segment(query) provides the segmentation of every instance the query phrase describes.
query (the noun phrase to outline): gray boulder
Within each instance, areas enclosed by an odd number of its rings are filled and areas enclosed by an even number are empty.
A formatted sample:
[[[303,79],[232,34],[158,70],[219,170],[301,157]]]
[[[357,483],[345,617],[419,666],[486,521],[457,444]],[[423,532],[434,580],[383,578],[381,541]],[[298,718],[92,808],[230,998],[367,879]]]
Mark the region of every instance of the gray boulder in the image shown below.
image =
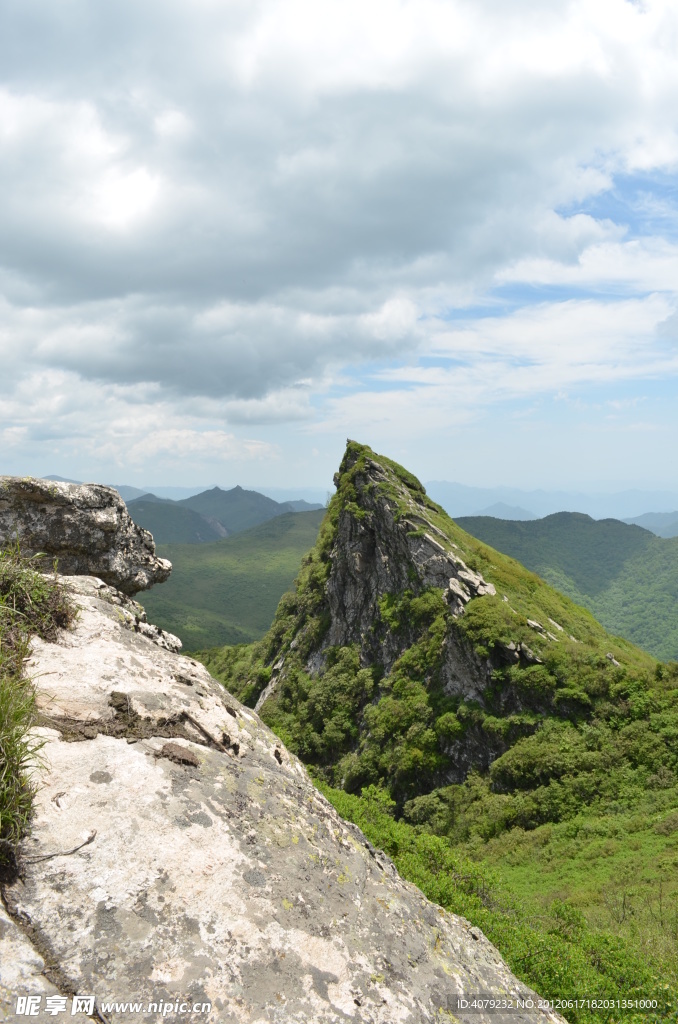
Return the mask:
[[[14,994],[57,992],[71,1001],[73,993],[95,997],[93,1018],[110,1022],[201,1020],[205,1024],[396,1024],[430,1024],[444,1020],[545,1024],[563,1019],[538,1008],[537,996],[518,981],[479,929],[427,901],[419,890],[399,877],[390,861],[370,845],[358,829],[342,820],[311,782],[305,770],[252,711],[237,703],[197,662],[173,653],[138,631],[133,607],[97,580],[73,578],[68,581],[80,610],[74,628],[54,644],[35,640],[28,670],[37,683],[44,762],[31,832],[22,845],[20,876],[2,888],[8,917],[0,921],[0,1010],[11,1005],[3,987],[7,960],[21,951],[22,969],[9,974]],[[527,998],[533,1005],[516,1016],[459,1010],[457,1000],[478,993]],[[181,1010],[198,1003],[202,1012]]]
[[[29,555],[41,552],[46,555],[45,570],[50,569],[52,560],[57,558],[59,571],[68,575],[96,576],[126,594],[134,594],[166,580],[171,572],[171,563],[156,556],[153,536],[133,522],[121,497],[114,488],[93,484],[79,485],[27,477],[0,476],[0,546],[19,541],[23,553]]]

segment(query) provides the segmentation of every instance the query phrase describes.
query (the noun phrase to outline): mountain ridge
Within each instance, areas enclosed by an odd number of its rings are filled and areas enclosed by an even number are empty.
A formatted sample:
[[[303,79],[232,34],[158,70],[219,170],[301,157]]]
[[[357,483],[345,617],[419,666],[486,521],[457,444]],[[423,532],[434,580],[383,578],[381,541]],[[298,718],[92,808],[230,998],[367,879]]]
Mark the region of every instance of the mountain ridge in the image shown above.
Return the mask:
[[[210,543],[251,528],[276,517],[293,512],[313,510],[318,507],[301,499],[280,503],[258,492],[245,489],[239,485],[227,491],[216,486],[203,492],[177,501],[150,493],[131,500],[128,504],[130,512],[143,527],[151,532],[158,544],[199,544]]]
[[[622,634],[658,658],[678,660],[678,538],[661,538],[639,524],[626,524],[617,519],[595,520],[582,513],[559,512],[535,521],[518,522],[486,517],[459,517],[456,522],[474,536],[519,561],[576,602],[587,607],[607,629]]]

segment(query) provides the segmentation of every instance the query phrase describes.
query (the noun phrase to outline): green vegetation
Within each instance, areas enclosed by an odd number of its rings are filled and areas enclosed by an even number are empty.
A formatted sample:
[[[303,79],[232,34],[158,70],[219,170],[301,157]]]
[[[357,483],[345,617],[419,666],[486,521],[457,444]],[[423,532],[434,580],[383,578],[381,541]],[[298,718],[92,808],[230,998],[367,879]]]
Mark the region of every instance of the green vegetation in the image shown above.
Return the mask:
[[[654,1013],[568,1007],[560,1012],[574,1024],[602,1021],[646,1022],[678,1019],[677,973],[663,942],[656,943],[656,931],[671,938],[675,930],[675,921],[670,919],[670,903],[664,894],[663,928],[660,924],[662,889],[657,886],[654,893],[655,932],[645,934],[646,942],[633,942],[613,930],[602,930],[591,925],[579,902],[556,890],[542,889],[537,899],[525,898],[518,888],[506,884],[505,862],[515,856],[510,840],[506,856],[495,855],[494,863],[477,861],[474,847],[455,847],[447,840],[395,818],[395,806],[380,788],[364,789],[361,798],[317,783],[343,817],[357,824],[373,844],[387,852],[402,875],[417,885],[429,899],[477,924],[497,947],[515,974],[545,997],[564,999],[656,999],[658,1006]],[[529,854],[522,859],[529,882],[524,887],[531,897],[539,887],[539,873],[529,870]],[[623,913],[623,889],[609,891],[617,922]],[[544,845],[538,841],[531,845],[537,852]],[[585,867],[581,882],[585,889]]]
[[[678,659],[678,538],[664,539],[638,527],[611,520],[596,521],[585,515],[565,512],[529,522],[514,522],[485,517],[466,517],[457,521],[465,530],[527,566],[553,586],[590,610],[604,626],[662,659]]]
[[[516,972],[545,996],[674,995],[678,982],[678,664],[663,665],[625,639],[610,636],[591,614],[518,563],[469,535],[432,502],[408,471],[351,442],[340,471],[339,484],[312,551],[305,557],[293,591],[283,596],[269,632],[259,642],[205,653],[204,662],[229,690],[251,706],[277,671],[281,680],[262,708],[262,717],[309,766],[343,815],[356,821],[432,899],[464,914],[486,931]],[[345,555],[333,550],[341,523],[369,533],[383,509],[413,541],[432,529],[447,548],[496,587],[496,595],[472,599],[456,620],[439,589],[422,586],[413,562],[408,589],[381,595],[371,626],[343,647],[322,647],[331,623],[326,584]],[[565,1014],[572,1021],[617,1020],[620,1015],[580,1010]],[[462,687],[450,683],[450,652],[468,680]],[[390,645],[396,652],[387,659],[379,655]]]
[[[211,544],[191,545],[158,545],[158,553],[172,561],[173,569],[169,581],[144,596],[144,605],[151,621],[180,637],[187,650],[196,650],[221,644],[250,642],[262,636],[269,627],[281,596],[291,585],[302,557],[314,543],[325,510],[280,515],[247,531]]]
[[[7,862],[13,847],[23,834],[31,811],[33,795],[31,772],[35,768],[40,744],[28,735],[34,718],[35,697],[33,683],[23,675],[24,662],[28,656],[31,636],[36,634],[47,640],[54,639],[59,628],[65,628],[72,619],[73,612],[55,577],[43,575],[38,571],[36,559],[23,559],[17,549],[0,551],[0,864]]]

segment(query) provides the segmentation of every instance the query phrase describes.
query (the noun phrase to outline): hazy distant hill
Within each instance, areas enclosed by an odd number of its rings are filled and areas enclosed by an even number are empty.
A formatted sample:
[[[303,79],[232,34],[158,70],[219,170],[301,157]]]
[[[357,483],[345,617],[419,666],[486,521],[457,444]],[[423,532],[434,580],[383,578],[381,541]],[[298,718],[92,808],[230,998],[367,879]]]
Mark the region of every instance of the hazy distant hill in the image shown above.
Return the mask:
[[[292,500],[282,503],[290,506],[292,510],[300,512],[305,511],[314,511],[324,507],[325,506],[321,503],[310,502],[304,499],[295,499],[297,500]]]
[[[678,536],[678,511],[666,513],[647,513],[632,519],[624,519],[625,523],[637,525],[656,534],[658,536],[666,538],[674,537]]]
[[[134,521],[152,533],[157,544],[179,543],[190,544],[199,544],[212,542],[223,538],[228,535],[227,530],[217,521],[209,521],[197,512],[178,503],[149,494],[128,502],[127,507]]]
[[[498,502],[528,510],[541,517],[550,515],[562,510],[582,512],[598,519],[613,517],[621,520],[639,516],[649,509],[678,508],[678,493],[669,491],[655,491],[631,489],[614,493],[590,493],[575,491],[524,490],[516,487],[474,487],[448,481],[434,480],[426,483],[426,489],[429,496],[441,505],[454,518],[477,515],[478,508],[484,510]]]
[[[523,521],[534,520],[539,518],[536,514],[519,506],[512,506],[501,502],[497,502],[488,507],[473,513],[477,517],[491,517],[499,519]]]
[[[298,511],[300,507],[308,511],[312,506],[302,501],[280,503],[255,491],[246,490],[238,485],[228,491],[217,487],[180,501],[177,504],[191,509],[206,517],[216,520],[231,534],[237,533],[286,513]]]
[[[215,543],[158,545],[158,554],[173,561],[173,572],[166,583],[143,595],[143,602],[151,621],[179,636],[188,650],[245,642],[260,638],[269,627],[281,596],[291,585],[299,569],[302,557],[314,544],[325,509],[307,512],[292,512],[277,516],[248,530]]]
[[[460,517],[455,521],[472,535],[522,563],[569,597],[588,608],[606,628],[628,639],[660,658],[678,660],[678,538],[662,539],[638,526],[611,519],[597,521],[579,513],[561,512],[532,522],[515,522],[486,517]]]

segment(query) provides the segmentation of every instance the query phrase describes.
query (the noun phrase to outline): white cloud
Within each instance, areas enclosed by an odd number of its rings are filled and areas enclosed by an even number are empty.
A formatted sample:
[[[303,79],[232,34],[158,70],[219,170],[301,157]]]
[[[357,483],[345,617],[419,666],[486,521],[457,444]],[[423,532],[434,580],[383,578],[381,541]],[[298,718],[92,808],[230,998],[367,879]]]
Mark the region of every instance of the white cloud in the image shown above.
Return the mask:
[[[305,0],[130,2],[94,6],[85,20],[76,5],[58,10],[46,0],[9,5],[0,47],[0,198],[4,227],[0,242],[1,341],[4,375],[0,427],[16,447],[47,435],[93,458],[160,459],[268,459],[283,423],[293,432],[381,430],[443,431],[476,419],[498,402],[570,388],[677,372],[664,336],[678,302],[678,254],[672,198],[653,194],[652,176],[678,166],[678,73],[672,41],[678,36],[678,9],[670,2],[493,0]],[[577,205],[624,188],[624,175],[643,172],[647,196],[632,211],[651,231],[612,204],[602,216]],[[430,366],[436,357],[457,360],[454,370]],[[546,301],[542,289],[560,288],[563,302]],[[473,321],[465,309],[496,308]],[[144,430],[149,444],[130,440]]]

